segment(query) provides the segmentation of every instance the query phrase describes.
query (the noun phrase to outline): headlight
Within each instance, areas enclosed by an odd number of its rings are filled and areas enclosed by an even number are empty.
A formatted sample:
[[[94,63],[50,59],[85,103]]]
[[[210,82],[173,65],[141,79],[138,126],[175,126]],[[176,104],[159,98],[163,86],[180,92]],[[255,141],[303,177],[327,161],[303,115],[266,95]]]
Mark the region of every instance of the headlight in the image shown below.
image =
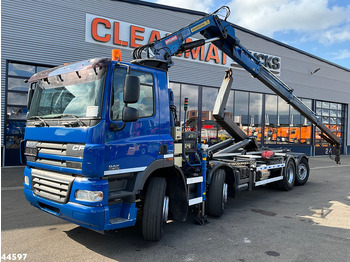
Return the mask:
[[[29,185],[29,177],[28,176],[24,176],[24,183],[27,185]]]
[[[95,191],[81,190],[77,190],[75,193],[75,198],[80,201],[98,202],[103,200],[103,192],[101,191]]]
[[[36,157],[38,153],[37,144],[39,143],[36,141],[26,141],[26,146],[24,155],[25,154],[27,156],[32,156]]]

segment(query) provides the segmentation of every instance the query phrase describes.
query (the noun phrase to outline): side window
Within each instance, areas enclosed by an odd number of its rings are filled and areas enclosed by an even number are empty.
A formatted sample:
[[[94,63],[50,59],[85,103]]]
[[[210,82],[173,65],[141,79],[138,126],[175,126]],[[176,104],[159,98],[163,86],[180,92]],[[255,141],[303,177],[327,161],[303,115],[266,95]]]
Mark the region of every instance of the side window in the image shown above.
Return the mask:
[[[139,77],[140,81],[140,94],[139,101],[134,104],[129,104],[128,106],[139,110],[139,118],[152,116],[154,113],[154,97],[153,78],[152,74],[147,73],[133,70],[131,70],[131,74]],[[123,91],[126,73],[126,67],[118,67],[114,70],[113,83],[112,101],[111,112],[111,120],[122,120],[122,111],[124,106],[123,97]]]

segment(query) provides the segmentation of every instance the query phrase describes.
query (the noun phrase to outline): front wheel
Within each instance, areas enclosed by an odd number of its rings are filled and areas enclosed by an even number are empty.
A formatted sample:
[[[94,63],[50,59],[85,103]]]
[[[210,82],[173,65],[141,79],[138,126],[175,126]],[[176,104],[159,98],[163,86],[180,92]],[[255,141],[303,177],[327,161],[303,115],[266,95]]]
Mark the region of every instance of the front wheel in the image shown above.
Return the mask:
[[[300,186],[305,184],[308,180],[310,172],[309,164],[307,160],[308,159],[302,158],[297,168],[296,172],[297,172],[295,181],[295,185]]]
[[[289,159],[283,171],[283,179],[279,181],[278,180],[278,185],[281,190],[290,191],[293,187],[295,182],[296,174],[296,170],[294,161],[291,159]]]
[[[142,224],[142,230],[143,236],[145,240],[154,241],[158,241],[161,239],[163,232],[163,225],[168,219],[169,202],[169,198],[166,194],[167,183],[165,178],[157,177],[152,177],[149,182],[149,183],[145,197],[143,213]]]
[[[224,170],[222,169],[217,169],[213,174],[212,180],[209,186],[208,194],[207,198],[208,206],[207,204],[208,210],[208,214],[213,216],[215,217],[219,217],[223,214],[224,210],[225,203],[227,202],[227,184],[225,184],[225,179],[226,175]]]

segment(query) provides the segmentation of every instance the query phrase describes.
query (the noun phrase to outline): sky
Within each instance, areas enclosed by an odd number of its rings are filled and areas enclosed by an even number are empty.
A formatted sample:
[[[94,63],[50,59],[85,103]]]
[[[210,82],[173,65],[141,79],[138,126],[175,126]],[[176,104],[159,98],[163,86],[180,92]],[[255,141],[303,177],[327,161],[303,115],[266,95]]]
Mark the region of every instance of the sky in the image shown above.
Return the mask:
[[[350,70],[350,0],[143,0],[145,1],[211,13],[224,5],[229,6],[231,10],[231,14],[228,20],[233,23],[294,47],[344,67]]]

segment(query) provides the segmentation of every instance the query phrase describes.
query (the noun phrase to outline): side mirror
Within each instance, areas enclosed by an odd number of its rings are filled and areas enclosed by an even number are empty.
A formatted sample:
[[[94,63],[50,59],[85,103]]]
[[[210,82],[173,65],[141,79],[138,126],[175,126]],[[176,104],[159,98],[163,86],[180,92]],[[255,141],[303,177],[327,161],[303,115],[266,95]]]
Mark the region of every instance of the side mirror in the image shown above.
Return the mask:
[[[34,91],[35,90],[31,88],[30,87],[28,91],[27,102],[27,107],[29,111],[31,103],[33,97]]]
[[[124,86],[124,92],[123,99],[125,104],[138,102],[140,93],[140,81],[139,77],[131,75],[126,75]]]
[[[123,109],[122,118],[123,122],[133,122],[137,121],[139,117],[139,113],[137,109],[130,107],[124,107]]]
[[[133,122],[137,121],[139,117],[139,113],[137,109],[125,106],[123,109],[122,116],[123,125],[119,127],[117,123],[111,123],[109,124],[109,128],[114,132],[119,131],[125,128],[127,122]]]

